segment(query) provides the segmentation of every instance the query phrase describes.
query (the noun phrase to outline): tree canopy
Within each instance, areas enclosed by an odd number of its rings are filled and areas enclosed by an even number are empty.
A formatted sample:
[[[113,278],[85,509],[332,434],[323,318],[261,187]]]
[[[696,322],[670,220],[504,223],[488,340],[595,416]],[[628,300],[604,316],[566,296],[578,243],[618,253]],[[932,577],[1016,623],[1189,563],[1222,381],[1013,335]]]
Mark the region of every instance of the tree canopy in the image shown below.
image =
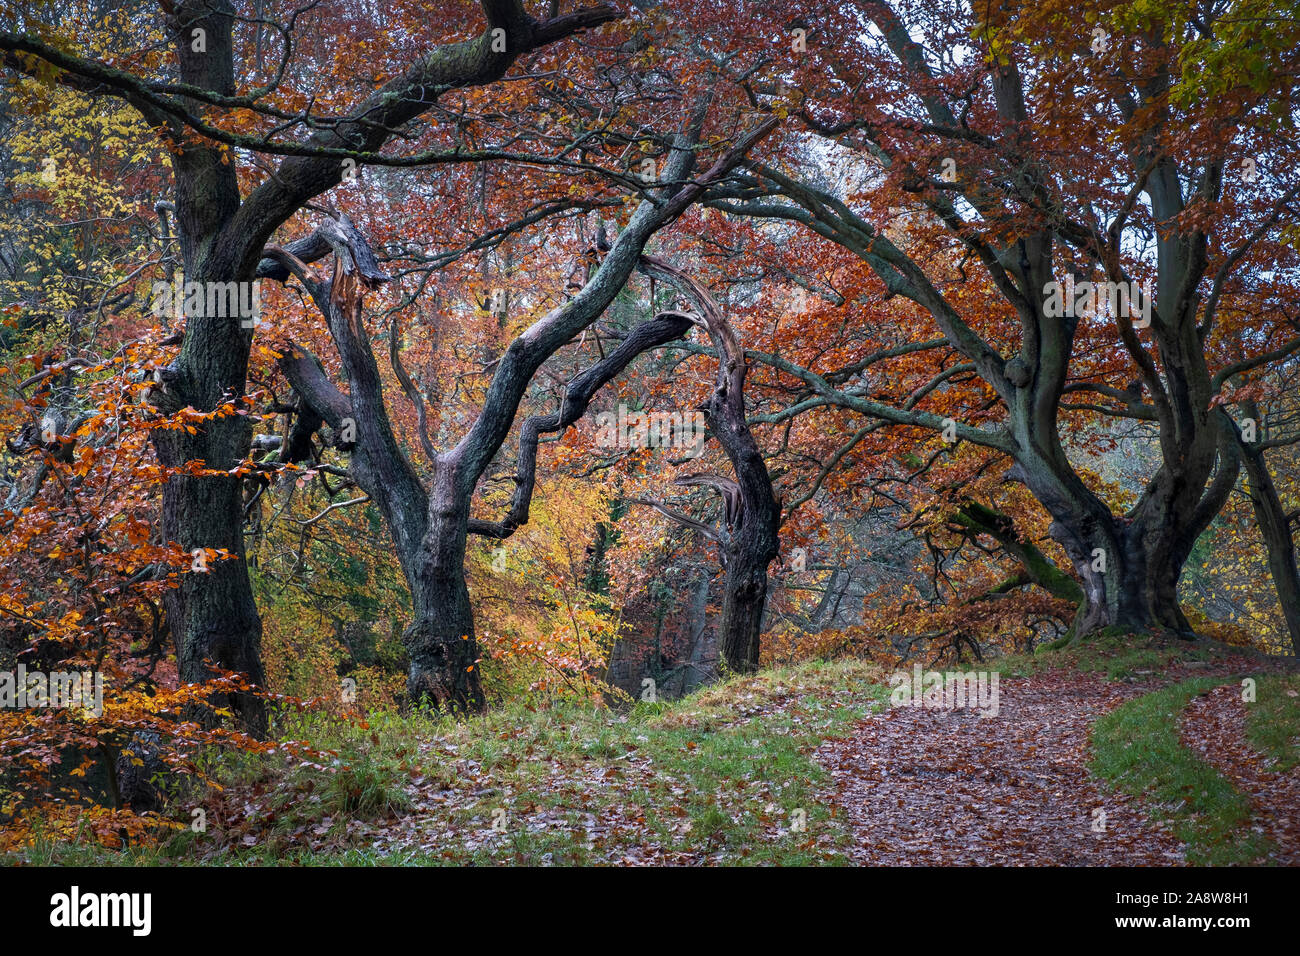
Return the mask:
[[[385,708],[475,713],[514,702],[626,705],[773,665],[844,655],[954,663],[1129,634],[1216,641],[1280,657],[1300,652],[1300,576],[1296,558],[1300,240],[1300,18],[1278,0],[1098,0],[977,5],[946,0],[614,0],[316,0],[0,0],[0,314],[1,411],[0,670],[99,675],[102,708],[0,709],[0,817],[28,827],[90,825],[105,842],[142,839],[177,779],[206,780],[212,749],[323,760],[316,743],[292,732],[298,714]]]

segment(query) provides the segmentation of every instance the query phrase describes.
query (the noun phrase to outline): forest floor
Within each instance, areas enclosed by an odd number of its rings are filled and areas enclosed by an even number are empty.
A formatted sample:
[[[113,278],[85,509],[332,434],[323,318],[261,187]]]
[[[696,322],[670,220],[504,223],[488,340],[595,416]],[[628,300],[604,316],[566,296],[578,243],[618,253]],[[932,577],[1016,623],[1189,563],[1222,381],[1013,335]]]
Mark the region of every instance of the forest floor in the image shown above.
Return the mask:
[[[1300,863],[1300,735],[1300,682],[1272,674],[1261,678],[1261,661],[1225,649],[1136,648],[1126,644],[1046,659],[1011,659],[980,665],[1001,670],[997,715],[985,717],[974,708],[943,710],[904,706],[886,708],[861,722],[850,736],[826,743],[815,756],[835,779],[834,799],[845,811],[853,837],[847,855],[852,863],[879,865],[1146,865]],[[1290,702],[1289,735],[1274,736],[1257,751],[1248,734],[1247,715],[1256,705],[1243,702],[1243,678],[1254,674],[1256,700]]]
[[[185,821],[202,808],[203,832],[185,828],[158,845],[118,852],[45,843],[15,862],[50,863],[418,865],[422,864],[1182,865],[1189,863],[1300,863],[1300,676],[1293,665],[1219,645],[1110,640],[1070,650],[964,665],[999,673],[997,714],[890,705],[890,668],[859,660],[808,663],[726,681],[675,702],[639,703],[629,711],[572,706],[542,709],[513,704],[472,719],[452,722],[379,713],[362,722],[311,717],[280,728],[286,739],[307,739],[326,754],[315,759],[232,757],[213,769],[223,785],[174,800],[171,816]]]

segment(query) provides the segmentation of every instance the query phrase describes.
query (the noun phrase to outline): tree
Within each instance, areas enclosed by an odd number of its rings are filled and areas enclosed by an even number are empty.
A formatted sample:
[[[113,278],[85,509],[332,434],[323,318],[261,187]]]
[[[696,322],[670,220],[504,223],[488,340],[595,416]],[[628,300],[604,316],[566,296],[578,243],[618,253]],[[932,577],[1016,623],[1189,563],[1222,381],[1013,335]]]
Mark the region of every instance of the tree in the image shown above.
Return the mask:
[[[544,315],[513,341],[497,363],[480,414],[454,447],[439,454],[421,437],[433,468],[427,488],[394,438],[363,320],[361,286],[383,281],[367,244],[346,221],[317,230],[333,247],[336,261],[333,281],[323,282],[289,251],[272,248],[268,253],[301,282],[327,320],[349,382],[347,398],[327,380],[318,361],[298,350],[287,356],[281,368],[314,415],[339,434],[355,432],[351,469],[358,483],[377,502],[391,530],[411,590],[413,616],[404,638],[411,660],[407,694],[442,705],[473,709],[482,707],[472,609],[465,579],[466,541],[470,532],[505,538],[526,519],[535,466],[536,434],[543,427],[563,427],[576,418],[566,407],[552,423],[532,420],[526,425],[518,483],[520,493],[507,520],[497,525],[470,520],[473,492],[510,431],[530,381],[544,362],[601,316],[632,273],[649,238],[676,219],[711,184],[733,168],[752,144],[775,127],[770,119],[739,139],[705,172],[693,177],[701,126],[706,116],[701,104],[678,139],[663,169],[661,193],[641,201],[591,278],[568,302]],[[579,416],[591,394],[640,352],[680,335],[685,328],[681,317],[662,316],[630,337],[569,394]]]
[[[292,53],[290,25],[282,29],[282,69],[270,84],[238,91],[235,23],[252,33],[228,0],[183,0],[167,7],[165,29],[176,60],[152,73],[126,71],[70,52],[73,45],[44,24],[29,22],[27,32],[0,30],[0,52],[7,70],[50,76],[73,87],[124,98],[172,144],[177,222],[185,279],[210,287],[270,275],[272,263],[261,265],[266,242],[297,210],[339,182],[360,163],[387,161],[378,152],[408,123],[430,109],[445,92],[495,82],[522,55],[618,17],[612,7],[593,7],[539,21],[528,15],[520,0],[484,0],[481,7],[488,26],[479,36],[423,52],[382,87],[328,118],[288,112],[263,102],[279,86]],[[233,555],[204,574],[187,576],[168,600],[168,619],[184,681],[203,681],[212,662],[261,684],[260,624],[243,558],[241,478],[176,474],[164,491],[164,535],[186,550],[209,548]],[[252,434],[247,415],[216,413],[243,395],[253,332],[225,318],[192,315],[187,323],[182,349],[166,375],[167,405],[211,414],[196,433],[161,433],[157,441],[160,460],[169,468],[202,461],[212,471],[232,471],[247,457]],[[284,158],[246,196],[240,192],[233,146]],[[256,696],[239,696],[231,703],[245,726],[259,735],[267,729],[264,707]],[[327,255],[328,245],[320,242],[297,248],[303,259]],[[251,116],[261,121],[258,134],[231,132]],[[225,126],[208,118],[214,111],[223,115]]]
[[[719,542],[725,574],[723,601],[717,626],[722,657],[733,670],[745,674],[759,667],[760,641],[768,588],[767,567],[778,556],[781,507],[774,493],[766,464],[748,425],[744,385],[749,367],[740,340],[709,292],[682,270],[659,258],[644,255],[641,266],[647,274],[669,280],[692,302],[707,330],[717,357],[716,383],[707,401],[707,423],[732,465],[736,479],[700,475],[678,479],[678,484],[701,484],[715,488],[725,499],[723,526],[707,533]],[[680,521],[682,517],[658,504],[656,508]]]
[[[1277,247],[1265,242],[1293,217],[1295,170],[1283,157],[1295,124],[1276,79],[1292,67],[1273,36],[1261,44],[1264,78],[1223,75],[1227,93],[1211,99],[1184,80],[1205,48],[1250,30],[1225,13],[1200,19],[1178,6],[1147,12],[1143,22],[1129,8],[1095,9],[1106,42],[1090,45],[1077,19],[1050,4],[939,17],[873,3],[821,11],[800,63],[769,67],[763,77],[795,78],[804,93],[794,108],[812,135],[860,160],[871,179],[868,203],[816,186],[800,170],[817,161],[793,143],[784,163],[752,163],[752,176],[712,192],[715,206],[736,213],[796,222],[857,255],[877,276],[887,295],[911,300],[976,374],[1004,417],[984,427],[855,393],[808,368],[773,355],[771,365],[803,382],[821,399],[885,422],[944,431],[1010,459],[1009,477],[1024,483],[1053,518],[1052,532],[1082,582],[1086,603],[1074,626],[1079,636],[1104,627],[1192,632],[1176,597],[1178,580],[1191,549],[1232,491],[1240,467],[1235,424],[1214,399],[1222,383],[1218,303]],[[1089,392],[1109,401],[1074,409],[1155,423],[1161,458],[1138,501],[1122,514],[1084,478],[1065,451],[1062,415],[1074,395]],[[1300,344],[1271,316],[1257,315],[1252,353],[1239,366],[1253,370],[1293,353]],[[970,266],[977,267],[991,315],[966,307]],[[1088,310],[1086,300],[1099,286],[1114,291],[1117,308]],[[1261,33],[1290,22],[1271,11],[1253,27]],[[878,106],[856,94],[864,85],[876,91]],[[1071,146],[1083,141],[1092,147],[1085,162]],[[893,227],[882,225],[900,207],[908,212]],[[1115,382],[1116,373],[1137,377],[1132,387]]]

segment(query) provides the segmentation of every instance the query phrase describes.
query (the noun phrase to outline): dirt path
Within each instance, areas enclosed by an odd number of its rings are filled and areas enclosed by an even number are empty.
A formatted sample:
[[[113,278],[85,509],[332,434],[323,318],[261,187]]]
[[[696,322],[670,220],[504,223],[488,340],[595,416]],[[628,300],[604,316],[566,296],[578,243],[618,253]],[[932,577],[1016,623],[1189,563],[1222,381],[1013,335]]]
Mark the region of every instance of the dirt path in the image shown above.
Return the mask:
[[[1122,796],[1101,789],[1086,771],[1088,732],[1093,721],[1125,700],[1153,689],[1144,685],[1119,684],[1073,672],[1046,672],[1029,677],[1000,680],[998,716],[982,718],[973,710],[940,711],[915,707],[889,707],[860,724],[854,737],[824,745],[816,758],[836,779],[836,799],[856,837],[848,858],[859,865],[1178,865],[1185,862],[1181,843],[1164,828],[1149,821],[1141,806]],[[1103,832],[1096,810],[1105,812]]]
[[[1251,801],[1255,828],[1273,842],[1276,848],[1270,860],[1281,865],[1300,865],[1300,769],[1300,765],[1285,773],[1276,772],[1268,766],[1269,761],[1249,745],[1245,730],[1245,715],[1240,686],[1235,683],[1217,687],[1193,699],[1181,717],[1181,743],[1227,777]]]

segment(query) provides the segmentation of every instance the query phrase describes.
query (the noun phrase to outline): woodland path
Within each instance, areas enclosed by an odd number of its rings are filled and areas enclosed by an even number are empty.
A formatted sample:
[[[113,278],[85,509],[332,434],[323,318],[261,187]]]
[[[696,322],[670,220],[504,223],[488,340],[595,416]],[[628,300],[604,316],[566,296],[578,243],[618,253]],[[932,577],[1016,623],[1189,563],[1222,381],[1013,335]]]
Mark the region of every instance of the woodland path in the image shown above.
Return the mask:
[[[1239,689],[1233,685],[1223,685],[1192,699],[1181,720],[1181,743],[1228,778],[1251,802],[1255,826],[1264,833],[1276,848],[1270,860],[1282,865],[1300,866],[1300,764],[1284,772],[1273,767],[1272,762],[1249,746],[1245,731],[1245,712]]]
[[[1088,773],[1089,731],[1093,721],[1123,702],[1185,677],[1234,672],[1227,661],[1202,669],[1179,668],[1163,674],[1159,682],[1123,683],[1072,670],[1053,670],[1000,680],[998,716],[982,717],[973,708],[944,711],[908,706],[886,707],[859,723],[851,736],[822,745],[815,758],[834,777],[834,799],[854,836],[848,858],[858,865],[1184,865],[1184,847],[1165,824],[1153,822],[1142,802],[1116,792]],[[1230,685],[1195,700],[1186,718],[1199,724],[1209,721],[1211,732],[1192,735],[1206,747],[1197,751],[1253,798],[1279,845],[1295,850],[1298,836],[1295,808],[1300,806],[1300,771],[1293,771],[1281,787],[1244,741],[1239,693]]]
[[[1231,842],[1249,826],[1273,844],[1268,862],[1300,866],[1300,766],[1285,772],[1250,747],[1239,675],[1279,673],[1283,666],[1229,651],[1213,659],[1099,665],[1116,677],[1072,665],[1036,664],[1025,673],[1009,662],[1000,674],[997,716],[981,717],[976,708],[869,707],[889,692],[878,664],[843,662],[823,670],[772,671],[703,690],[683,704],[629,713],[608,710],[541,712],[532,720],[506,715],[450,724],[432,735],[398,722],[369,732],[345,777],[296,774],[287,785],[232,787],[212,809],[209,853],[218,858],[235,849],[353,853],[390,863],[680,865],[848,862],[857,865],[939,865],[1182,866],[1206,849],[1186,846],[1188,803],[1144,776],[1146,792],[1129,797],[1089,771],[1095,722],[1124,703],[1194,678],[1211,678],[1177,715],[1160,701],[1145,702],[1138,725],[1155,728],[1161,747],[1139,737],[1137,766],[1162,766],[1179,740],[1196,781],[1205,778],[1196,756],[1230,781],[1240,795],[1212,805],[1236,813],[1225,828]],[[383,805],[363,813],[339,810],[339,792],[354,802],[383,795]],[[1174,822],[1159,822],[1154,811],[1178,812]],[[810,755],[827,776],[808,774]],[[1117,741],[1106,752],[1114,765]]]

